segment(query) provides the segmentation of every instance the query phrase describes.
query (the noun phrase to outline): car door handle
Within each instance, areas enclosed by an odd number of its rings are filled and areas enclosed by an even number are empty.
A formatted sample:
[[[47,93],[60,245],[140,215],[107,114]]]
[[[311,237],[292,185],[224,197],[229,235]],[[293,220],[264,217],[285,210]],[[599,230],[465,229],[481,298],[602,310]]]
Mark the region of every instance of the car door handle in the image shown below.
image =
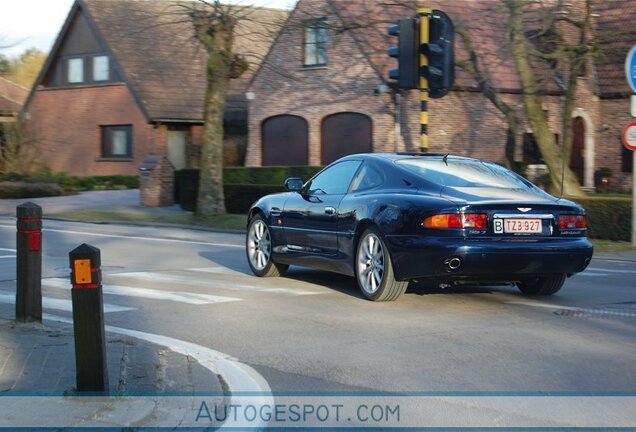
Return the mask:
[[[329,215],[333,215],[336,214],[336,209],[334,207],[328,206],[326,207],[325,208],[325,214]]]

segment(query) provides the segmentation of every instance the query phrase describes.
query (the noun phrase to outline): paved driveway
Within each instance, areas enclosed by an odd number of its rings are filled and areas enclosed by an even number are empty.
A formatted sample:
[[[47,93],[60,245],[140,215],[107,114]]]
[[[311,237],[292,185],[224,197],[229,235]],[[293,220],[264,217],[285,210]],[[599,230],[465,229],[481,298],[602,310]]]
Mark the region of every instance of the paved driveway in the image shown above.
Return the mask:
[[[140,194],[138,189],[130,190],[116,190],[83,192],[79,194],[66,196],[56,197],[17,199],[4,199],[0,200],[0,215],[15,215],[17,206],[29,201],[40,205],[43,209],[43,215],[63,212],[85,210],[132,211],[144,208],[140,204]]]

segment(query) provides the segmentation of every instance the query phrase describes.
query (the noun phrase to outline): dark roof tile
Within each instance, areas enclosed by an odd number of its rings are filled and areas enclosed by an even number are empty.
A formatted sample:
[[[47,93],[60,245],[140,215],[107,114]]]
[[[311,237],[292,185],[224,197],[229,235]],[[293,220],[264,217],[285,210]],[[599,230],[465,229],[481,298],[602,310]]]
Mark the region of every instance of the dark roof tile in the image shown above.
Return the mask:
[[[4,77],[0,76],[0,113],[15,113],[19,112],[24,104],[29,93],[29,90]]]
[[[192,25],[185,14],[187,6],[194,4],[169,0],[83,0],[87,10],[143,105],[151,119],[194,120],[203,120],[204,97],[206,86],[205,72],[207,57],[205,50],[194,36]],[[235,32],[235,52],[243,55],[251,61],[251,69],[238,79],[231,82],[230,94],[242,94],[256,67],[268,50],[278,29],[288,15],[287,11],[262,8],[245,8],[235,7],[233,13],[240,19]]]

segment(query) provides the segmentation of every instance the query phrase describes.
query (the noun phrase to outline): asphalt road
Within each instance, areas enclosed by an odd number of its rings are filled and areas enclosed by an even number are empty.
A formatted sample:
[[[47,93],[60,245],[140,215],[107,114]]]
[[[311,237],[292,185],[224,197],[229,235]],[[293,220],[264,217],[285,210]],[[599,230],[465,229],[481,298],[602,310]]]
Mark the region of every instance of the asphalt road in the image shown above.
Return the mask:
[[[43,289],[45,313],[71,318],[68,252],[83,242],[101,248],[107,324],[195,343],[227,354],[253,367],[275,391],[505,392],[636,392],[636,265],[626,262],[594,260],[587,271],[571,278],[557,295],[547,298],[524,297],[513,287],[467,287],[442,290],[433,286],[412,284],[402,298],[393,303],[375,303],[362,299],[352,278],[294,267],[285,278],[262,279],[252,276],[246,264],[242,236],[181,229],[136,227],[45,221],[43,264]],[[12,317],[13,305],[8,300],[15,292],[15,221],[0,217],[0,315]]]

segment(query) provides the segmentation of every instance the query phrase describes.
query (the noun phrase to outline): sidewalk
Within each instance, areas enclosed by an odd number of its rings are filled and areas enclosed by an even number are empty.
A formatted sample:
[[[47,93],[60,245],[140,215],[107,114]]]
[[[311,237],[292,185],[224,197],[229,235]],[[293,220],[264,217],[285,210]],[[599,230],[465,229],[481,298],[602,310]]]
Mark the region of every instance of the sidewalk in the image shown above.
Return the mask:
[[[228,397],[219,377],[190,357],[173,352],[166,348],[141,340],[107,333],[107,355],[110,399],[129,395],[146,397],[142,403],[135,403],[134,409],[116,409],[99,404],[101,408],[97,412],[94,405],[82,403],[80,398],[62,398],[73,394],[76,382],[75,371],[74,339],[72,326],[44,320],[44,324],[36,323],[18,323],[1,317],[0,323],[0,426],[19,426],[24,419],[16,418],[12,424],[9,417],[16,414],[15,409],[25,411],[25,402],[42,403],[36,396],[46,395],[45,405],[50,406],[64,402],[64,410],[53,415],[48,414],[51,426],[80,427],[92,426],[109,427],[118,427],[122,425],[143,426],[144,420],[160,416],[169,417],[171,413],[161,411],[151,397],[161,400],[161,396],[205,394],[207,400],[219,403]],[[20,397],[22,402],[15,402],[13,396]]]
[[[212,404],[228,400],[229,394],[220,377],[189,356],[177,353],[161,345],[107,331],[107,355],[110,396],[92,401],[85,396],[76,397],[75,355],[73,325],[44,319],[43,323],[20,323],[13,320],[14,313],[6,308],[0,308],[0,428],[36,425],[60,427],[135,427],[158,423],[178,427],[180,419],[172,420],[179,412],[177,404],[165,405],[170,396],[205,395],[205,400]],[[30,201],[42,206],[44,217],[60,212],[70,212],[82,210],[103,210],[152,215],[180,214],[187,213],[178,206],[156,208],[140,206],[139,190],[122,190],[118,191],[93,191],[70,196],[8,200],[0,200],[0,216],[16,217],[16,206]],[[17,414],[32,410],[42,404],[46,414],[38,414],[37,423],[28,423],[29,419]],[[122,396],[133,398],[122,402]]]
[[[176,205],[168,207],[145,207],[140,204],[140,193],[138,189],[116,190],[82,192],[77,195],[55,197],[14,199],[0,199],[0,215],[9,216],[15,216],[17,206],[27,202],[32,202],[42,207],[44,217],[51,214],[85,210],[104,210],[116,212],[124,212],[136,214],[161,215],[180,214],[188,213]]]

